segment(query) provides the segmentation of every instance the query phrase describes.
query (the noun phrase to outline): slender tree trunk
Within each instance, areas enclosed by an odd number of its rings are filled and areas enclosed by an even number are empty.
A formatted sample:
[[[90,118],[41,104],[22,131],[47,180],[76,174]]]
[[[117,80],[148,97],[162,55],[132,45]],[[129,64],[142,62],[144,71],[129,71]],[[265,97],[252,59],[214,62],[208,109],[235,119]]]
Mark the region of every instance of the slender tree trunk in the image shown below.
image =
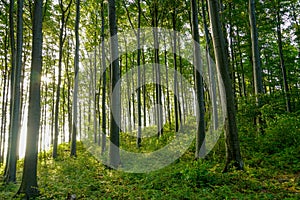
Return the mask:
[[[142,47],[141,51],[142,57],[143,73],[143,83],[144,83],[142,87],[143,87],[143,109],[144,119],[143,123],[145,128],[147,124],[147,113],[146,96],[147,90],[146,86],[145,82],[146,84],[146,69],[145,62],[146,64],[145,57],[145,53],[143,47]],[[145,42],[145,36],[143,36],[143,45]]]
[[[231,3],[229,3],[229,37],[229,42],[230,44],[228,45],[230,50],[230,55],[231,59],[230,66],[231,67],[230,69],[233,88],[233,92],[235,99],[236,97],[236,80],[235,57],[235,48],[233,38],[234,37],[233,30],[232,18],[233,18],[232,10],[234,9],[234,5],[232,5],[232,1]],[[236,109],[238,105],[236,103]]]
[[[176,25],[177,9],[175,4],[174,10],[174,11],[172,15],[173,33],[173,51],[174,69],[174,106],[175,124],[175,132],[178,132],[179,130],[179,114],[178,109],[179,111],[178,101],[179,95],[178,88],[177,67],[177,34]]]
[[[102,78],[103,76],[102,83],[102,127],[102,143],[101,154],[105,154],[104,153],[106,149],[106,70],[105,51],[105,37],[104,33],[105,29],[104,6],[104,0],[103,0],[101,4],[101,50],[103,73]]]
[[[2,91],[2,103],[1,110],[2,108],[1,123],[1,134],[0,153],[1,157],[0,158],[0,163],[3,164],[4,160],[5,149],[6,137],[6,125],[7,107],[9,86],[9,82],[8,80],[9,76],[8,63],[8,41],[8,33],[7,28],[5,28],[4,45],[4,68],[5,66],[3,77],[3,82],[4,80]]]
[[[67,50],[66,62],[65,65],[66,71],[67,83],[67,106],[68,124],[68,134],[69,132],[68,142],[71,143],[72,137],[71,139],[72,131],[72,110],[71,93],[71,89],[72,81],[71,76],[69,72],[69,66],[70,54]],[[68,40],[67,47],[68,50],[70,49],[71,48],[72,50],[72,46],[70,47],[70,40]]]
[[[258,33],[256,25],[255,6],[255,0],[249,0],[249,15],[251,31],[252,50],[253,70],[254,80],[255,94],[258,95],[263,93],[262,74],[261,64],[260,57],[260,53],[258,41]],[[259,98],[257,98],[257,103],[259,103]]]
[[[133,121],[132,122],[132,128],[135,129],[136,127],[136,108],[134,98],[135,100],[135,94],[134,92],[130,92],[132,101],[132,117]],[[135,81],[131,81],[132,85],[133,86],[131,86],[134,91],[135,85]],[[131,63],[134,63],[134,60],[135,56],[133,52],[132,54],[132,58]],[[131,70],[131,74],[133,78],[134,76],[134,70]],[[128,55],[127,53],[126,55]],[[129,84],[130,86],[130,83]]]
[[[237,27],[237,38],[238,52],[240,60],[239,59],[240,63],[241,70],[242,86],[243,96],[245,97],[247,96],[246,89],[245,74],[244,66],[243,61],[243,57],[241,49],[241,45],[239,31],[239,27]]]
[[[232,86],[229,74],[228,60],[225,48],[225,43],[221,25],[219,17],[218,6],[218,0],[208,0],[209,11],[210,21],[212,32],[213,43],[215,54],[216,64],[219,77],[219,82],[221,91],[220,92],[222,98],[222,102],[223,112],[225,120],[224,124],[225,126],[225,135],[226,157],[226,162],[224,172],[227,172],[230,166],[233,161],[235,167],[240,170],[243,170],[243,163],[242,158],[240,152],[240,148],[238,136],[238,132],[236,122],[236,115],[234,99],[233,95]]]
[[[62,129],[59,131],[61,136],[61,143],[67,142],[66,141],[66,130],[65,132],[66,125],[65,127],[66,123],[66,119],[65,121],[66,116],[65,113],[66,113],[65,109],[66,101],[66,80],[63,81],[62,92],[62,98],[61,113],[59,113],[60,122],[61,126],[58,128]]]
[[[154,47],[154,64],[155,68],[156,88],[156,105],[157,110],[156,112],[157,132],[157,136],[159,137],[163,135],[163,123],[162,104],[162,96],[160,70],[159,48],[159,44],[158,27],[158,2],[155,0],[153,3],[153,16],[152,23],[153,27]]]
[[[55,121],[55,100],[54,102],[56,89],[55,86],[55,69],[53,69],[53,76],[52,83],[53,81],[52,89],[53,93],[52,91],[52,102],[51,109],[52,107],[51,114],[51,140],[50,138],[51,145],[54,145],[55,135],[54,137],[55,133],[54,127]]]
[[[195,76],[195,84],[197,100],[196,102],[197,108],[197,121],[198,121],[196,137],[196,147],[195,158],[197,159],[204,156],[206,152],[205,151],[205,122],[204,117],[205,113],[204,100],[204,87],[202,73],[203,73],[200,48],[200,44],[198,24],[198,11],[197,4],[196,0],[191,0],[192,18],[192,27],[194,43],[193,45],[194,47],[194,54]]]
[[[16,171],[18,143],[18,138],[20,126],[20,86],[22,62],[22,58],[23,36],[23,0],[18,0],[17,25],[17,43],[16,60],[16,64],[12,69],[14,72],[14,79],[13,77],[14,82],[12,83],[13,87],[12,106],[13,104],[11,116],[10,139],[9,147],[10,151],[9,158],[8,167],[5,179],[6,182],[16,182]],[[11,1],[12,5],[15,2]],[[12,57],[13,61],[15,59]]]
[[[79,135],[79,139],[81,142],[82,138],[82,116],[83,114],[82,109],[82,105],[79,101],[78,106],[79,104],[79,133],[78,131]],[[73,124],[72,125],[73,127]]]
[[[202,0],[202,10],[204,29],[205,33],[206,47],[206,58],[208,66],[209,80],[209,86],[210,96],[212,104],[212,114],[213,124],[214,130],[217,130],[218,126],[218,117],[217,98],[216,84],[215,75],[214,77],[215,72],[214,68],[212,64],[212,60],[210,56],[210,45],[209,32],[207,23],[205,7],[204,0]]]
[[[167,101],[166,108],[166,114],[169,125],[171,128],[171,108],[170,103],[169,86],[169,72],[168,67],[167,48],[166,40],[165,35],[167,34],[164,34],[164,63],[166,70],[166,97]]]
[[[131,85],[131,81],[129,79],[129,74],[128,65],[129,67],[128,61],[127,44],[126,38],[124,38],[125,44],[125,62],[126,78],[127,93],[128,109],[127,108],[128,116],[128,130],[131,134],[132,130],[132,113],[131,96],[131,88],[130,90]]]
[[[182,122],[185,123],[186,119],[185,115],[186,111],[186,105],[185,105],[187,101],[185,100],[184,95],[185,94],[184,89],[184,87],[185,89],[184,84],[182,77],[180,80],[181,92],[181,103],[182,101],[181,106],[179,103],[178,107],[179,113],[179,117],[181,125],[182,125]],[[180,56],[179,59],[179,64],[180,74],[183,74],[183,68],[182,61],[182,57]],[[178,55],[180,55],[181,55],[181,49],[180,40],[180,36],[178,39]],[[181,107],[182,104],[182,108]],[[181,111],[182,110],[182,113]]]
[[[140,35],[141,17],[141,9],[140,0],[138,0],[138,21],[137,40],[137,58],[138,74],[137,93],[138,119],[138,127],[136,144],[139,149],[141,145],[142,132],[141,129],[142,125],[141,106],[141,65],[140,67],[141,61],[141,54],[140,39]]]
[[[15,40],[14,21],[14,0],[10,0],[9,9],[9,28],[10,42],[11,56],[10,60],[11,64],[11,72],[10,81],[11,85],[10,90],[10,106],[9,111],[10,115],[9,128],[8,145],[6,161],[4,176],[5,177],[9,177],[9,171],[10,159],[13,160],[10,155],[12,139],[11,132],[12,121],[13,111],[13,107],[14,87],[13,88],[14,83],[16,62],[16,55]]]
[[[118,124],[120,121],[120,91],[119,87],[116,91],[115,87],[120,78],[119,60],[118,43],[117,29],[116,16],[116,11],[115,0],[108,0],[109,25],[110,31],[111,53],[111,92],[113,92],[111,99],[111,122],[110,127],[111,125],[110,132],[111,130],[110,138],[111,140],[109,156],[110,154],[110,165],[115,168],[119,167],[120,162],[119,141],[119,136],[120,128]]]
[[[43,0],[36,0],[34,3],[33,24],[32,31],[33,29],[32,46],[32,59],[30,81],[29,101],[28,118],[27,131],[26,150],[24,162],[23,175],[21,185],[18,194],[22,193],[26,195],[27,199],[31,199],[39,194],[37,182],[37,164],[38,146],[37,141],[39,133],[40,121],[40,100],[41,96],[40,91],[41,80],[42,60],[42,14]]]
[[[281,24],[280,7],[280,1],[278,1],[276,16],[277,18],[277,36],[278,46],[280,61],[281,70],[282,72],[283,88],[285,96],[286,104],[286,110],[287,112],[291,112],[291,108],[290,95],[288,83],[287,77],[287,73],[285,65],[285,61],[283,53],[282,38]]]
[[[72,116],[73,121],[72,130],[71,149],[71,156],[76,156],[76,145],[77,131],[78,133],[77,127],[78,119],[77,121],[78,115],[78,95],[79,73],[79,44],[80,46],[79,39],[79,33],[80,13],[80,0],[76,0],[76,11],[75,30],[75,34],[76,42],[75,49],[74,68],[74,83],[73,102],[73,118]]]
[[[94,69],[92,71],[92,80],[93,102],[93,124],[94,138],[94,142],[97,143],[98,124],[97,120],[97,105],[96,100],[97,96],[96,92],[97,94],[96,86],[97,88],[97,76],[96,55],[96,47],[93,48],[95,48],[94,53],[94,64],[93,62]]]
[[[261,66],[260,53],[258,41],[258,34],[256,22],[255,0],[249,0],[249,17],[251,34],[252,50],[253,71],[254,82],[254,86],[256,99],[256,103],[259,109],[262,105],[261,104],[261,94],[263,94],[263,90],[262,71]],[[261,127],[259,126],[263,123],[262,122],[260,114],[255,118],[256,123],[258,126],[258,131],[262,131]]]
[[[65,27],[66,26],[69,16],[70,12],[69,11],[71,4],[72,0],[70,0],[69,4],[66,9],[64,9],[62,0],[59,4],[62,13],[61,20],[60,30],[59,41],[59,54],[58,73],[58,81],[56,91],[55,109],[54,124],[55,128],[54,129],[54,139],[53,152],[52,154],[53,158],[57,158],[58,137],[59,133],[59,114],[61,86],[62,61],[63,51],[63,47],[65,40],[66,36],[66,32],[64,35]]]

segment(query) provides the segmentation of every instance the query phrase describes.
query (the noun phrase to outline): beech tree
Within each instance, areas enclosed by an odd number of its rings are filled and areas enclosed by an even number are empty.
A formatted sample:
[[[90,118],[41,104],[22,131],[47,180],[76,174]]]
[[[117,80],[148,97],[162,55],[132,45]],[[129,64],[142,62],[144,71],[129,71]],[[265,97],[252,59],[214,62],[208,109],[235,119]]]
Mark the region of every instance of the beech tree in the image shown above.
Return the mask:
[[[138,22],[137,39],[137,58],[138,76],[138,85],[137,94],[138,112],[138,124],[137,139],[136,143],[138,148],[141,146],[142,128],[141,103],[141,64],[141,50],[140,39],[140,35],[141,29],[140,31],[141,25],[141,9],[140,0],[137,0],[138,6]]]
[[[106,106],[105,108],[106,102],[106,73],[107,69],[106,63],[105,44],[105,27],[104,8],[104,0],[103,0],[101,4],[101,52],[102,66],[103,70],[102,81],[102,122],[101,126],[102,134],[102,145],[101,152],[102,154],[105,152],[106,148]]]
[[[283,89],[285,96],[286,106],[286,110],[287,112],[291,112],[290,91],[287,78],[287,73],[284,55],[283,54],[283,44],[282,39],[281,20],[281,16],[280,11],[281,7],[280,0],[277,1],[276,10],[276,25],[277,39],[279,55],[280,60],[280,64],[282,75]]]
[[[27,134],[26,145],[26,149],[24,161],[23,174],[22,181],[19,189],[18,194],[25,194],[27,199],[33,198],[39,194],[37,182],[37,167],[38,145],[37,143],[39,134],[41,109],[40,103],[41,97],[40,89],[41,81],[42,59],[42,43],[43,39],[42,30],[42,22],[43,0],[35,0],[34,3],[33,17],[32,30],[32,58],[30,80],[29,102],[28,115]]]
[[[18,143],[17,142],[19,136],[20,124],[20,109],[21,105],[20,86],[22,66],[22,58],[23,36],[23,0],[18,0],[17,5],[18,3],[17,20],[17,48],[15,53],[14,40],[14,36],[11,36],[12,54],[12,72],[13,70],[12,77],[12,84],[11,82],[13,93],[12,91],[11,104],[11,118],[10,127],[9,148],[8,161],[5,176],[5,182],[16,182],[16,172]],[[11,35],[15,34],[14,33],[14,24],[13,22],[14,20],[12,15],[14,14],[13,11],[14,1],[12,0],[10,2],[10,15]]]
[[[244,168],[240,150],[236,120],[236,114],[234,98],[231,81],[229,74],[228,58],[227,58],[225,50],[225,43],[221,25],[220,21],[218,4],[218,0],[208,0],[208,7],[212,32],[212,37],[215,55],[215,58],[219,80],[222,105],[225,122],[224,123],[225,135],[226,157],[226,162],[225,167],[223,171],[226,172],[228,171],[232,163],[233,163],[236,168],[240,170]]]
[[[109,0],[108,3],[109,22],[110,34],[110,40],[111,48],[110,52],[111,66],[111,90],[114,94],[111,97],[111,114],[110,112],[111,117],[110,130],[111,131],[110,136],[110,142],[111,140],[110,149],[110,165],[113,167],[118,167],[120,163],[119,144],[119,136],[120,128],[118,124],[121,120],[120,113],[121,106],[120,103],[120,88],[115,88],[116,85],[120,78],[119,60],[118,41],[117,29],[116,16],[116,9],[115,0]]]
[[[80,12],[80,0],[76,0],[76,12],[75,31],[76,43],[75,50],[74,69],[75,74],[74,75],[74,85],[73,104],[73,122],[72,129],[71,148],[71,156],[76,156],[76,146],[77,128],[77,117],[78,113],[77,108],[78,106],[77,101],[78,93],[78,89],[79,73],[78,75],[79,69],[79,32]]]
[[[204,87],[202,74],[203,72],[203,68],[201,59],[200,44],[198,24],[198,8],[196,0],[191,0],[192,18],[192,27],[194,43],[194,54],[195,76],[195,84],[197,99],[197,120],[199,121],[197,126],[196,141],[196,147],[195,158],[197,159],[203,156],[204,156],[205,148],[205,122],[204,118],[205,114],[204,99]]]
[[[258,41],[258,34],[256,22],[255,1],[256,0],[249,0],[249,15],[251,38],[252,48],[253,72],[254,86],[256,98],[256,103],[259,108],[262,106],[261,103],[261,99],[260,95],[264,93],[263,88],[262,73],[260,55],[260,53]],[[257,125],[261,125],[261,116],[259,116],[255,119],[257,120]]]
[[[56,95],[54,117],[54,133],[53,154],[52,152],[53,158],[57,157],[58,140],[59,130],[59,110],[61,94],[61,89],[62,69],[63,48],[66,38],[66,31],[65,27],[68,21],[70,14],[70,8],[72,1],[73,0],[70,0],[66,8],[64,8],[63,0],[59,0],[59,5],[61,12],[61,17],[59,37],[59,51],[58,72],[58,81],[56,89]]]

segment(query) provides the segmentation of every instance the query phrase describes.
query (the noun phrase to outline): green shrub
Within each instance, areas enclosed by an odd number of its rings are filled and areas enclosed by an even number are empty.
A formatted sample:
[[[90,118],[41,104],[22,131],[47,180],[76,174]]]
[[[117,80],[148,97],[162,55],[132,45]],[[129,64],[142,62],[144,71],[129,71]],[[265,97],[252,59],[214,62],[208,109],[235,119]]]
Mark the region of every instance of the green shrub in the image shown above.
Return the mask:
[[[277,115],[274,120],[270,121],[268,124],[267,128],[265,130],[265,134],[262,138],[262,144],[261,148],[268,153],[276,153],[281,151],[285,148],[293,146],[299,146],[300,140],[300,121],[299,117],[292,115],[285,114],[283,115]]]

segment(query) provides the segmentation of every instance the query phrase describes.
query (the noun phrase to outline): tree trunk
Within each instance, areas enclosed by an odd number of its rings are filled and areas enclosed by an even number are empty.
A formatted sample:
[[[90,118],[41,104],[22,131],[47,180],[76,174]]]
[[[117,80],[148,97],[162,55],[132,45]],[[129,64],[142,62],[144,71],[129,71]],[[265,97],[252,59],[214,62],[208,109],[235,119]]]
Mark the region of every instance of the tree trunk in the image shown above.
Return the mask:
[[[173,33],[173,51],[174,69],[174,106],[175,124],[175,132],[178,132],[179,130],[179,107],[178,103],[179,95],[178,88],[177,67],[177,42],[176,17],[176,11],[177,13],[176,5],[175,5],[173,14],[172,15]]]
[[[94,143],[97,143],[98,124],[97,120],[97,100],[96,102],[97,94],[97,88],[96,90],[97,84],[97,70],[96,55],[97,57],[96,47],[94,47],[94,61],[93,65],[94,69],[93,69],[91,74],[92,78],[92,82],[93,100],[93,125],[94,139]]]
[[[156,88],[155,86],[156,94],[156,108],[157,108],[156,112],[157,132],[157,136],[159,137],[163,135],[163,123],[162,104],[162,96],[160,70],[159,50],[159,45],[158,26],[158,2],[155,0],[153,3],[153,14],[152,23],[153,27],[154,47],[154,64],[155,68]]]
[[[1,134],[0,153],[1,157],[0,158],[0,163],[3,164],[4,160],[5,147],[6,141],[6,123],[7,109],[8,99],[9,85],[8,76],[9,78],[8,61],[8,37],[8,31],[6,26],[5,30],[4,43],[4,68],[5,66],[3,77],[3,81],[4,81],[2,89],[2,102],[1,111],[2,109],[1,118]]]
[[[287,74],[283,52],[282,39],[281,25],[280,6],[280,1],[278,1],[276,16],[277,18],[277,38],[278,46],[280,61],[281,70],[282,72],[283,88],[285,96],[286,106],[286,110],[287,112],[291,112],[291,106],[289,89],[288,85]]]
[[[69,38],[67,45],[67,55],[65,66],[66,70],[67,84],[67,106],[68,124],[68,131],[69,135],[68,142],[71,143],[72,137],[72,110],[71,93],[71,89],[72,81],[71,76],[69,72],[69,65],[70,55],[71,55],[68,50],[70,49],[70,40]],[[72,50],[72,45],[71,48]]]
[[[102,55],[101,53],[102,58],[103,76],[102,74],[103,79],[102,80],[102,127],[102,143],[101,154],[105,154],[104,153],[106,149],[106,71],[105,52],[105,37],[104,32],[105,28],[104,7],[104,0],[103,0],[101,4],[101,43]]]
[[[141,16],[141,9],[140,0],[138,0],[138,21],[137,40],[137,60],[138,74],[137,93],[138,119],[138,127],[136,143],[137,147],[140,148],[141,144],[142,133],[141,130],[142,125],[141,112],[141,65],[140,67],[141,59],[141,55],[140,38],[140,34]]]
[[[229,3],[229,43],[228,45],[230,50],[230,54],[231,61],[229,65],[230,67],[231,77],[233,88],[234,99],[235,97],[236,99],[236,77],[235,54],[235,48],[233,38],[234,36],[233,31],[232,12],[234,9],[234,5],[231,4],[233,3]],[[236,103],[236,109],[238,105]]]
[[[198,11],[197,4],[196,0],[191,0],[192,20],[192,29],[194,42],[193,47],[194,45],[194,57],[195,79],[195,84],[197,100],[196,102],[197,110],[196,112],[197,116],[198,126],[197,124],[196,143],[196,147],[195,158],[197,159],[204,156],[206,152],[205,151],[205,122],[204,118],[205,114],[204,101],[204,87],[202,73],[203,73],[200,48],[200,44],[198,24]]]
[[[209,86],[210,96],[212,104],[212,112],[213,126],[214,130],[217,130],[218,126],[218,117],[217,98],[216,83],[215,76],[215,72],[214,68],[212,64],[212,60],[210,56],[210,45],[209,32],[207,23],[205,7],[204,2],[204,0],[202,0],[202,10],[204,30],[205,34],[206,48],[206,58],[208,66],[209,80]]]
[[[80,0],[76,0],[76,11],[75,30],[75,36],[76,40],[75,49],[74,68],[74,83],[73,102],[73,118],[72,116],[73,122],[72,129],[71,148],[71,156],[76,156],[76,147],[77,129],[78,108],[78,89],[79,79],[78,75],[79,71],[79,44],[80,46],[79,39],[79,33],[80,13]]]
[[[12,105],[12,109],[10,127],[10,134],[9,153],[8,167],[6,173],[5,180],[8,184],[8,182],[16,182],[16,172],[18,143],[18,138],[20,126],[20,86],[22,62],[22,58],[23,36],[23,0],[18,0],[17,25],[17,38],[16,65],[12,65],[13,74],[14,76],[12,84],[13,88]],[[12,55],[12,60],[14,60],[14,52]],[[10,14],[14,14],[12,12],[14,10],[10,10]],[[14,5],[14,1],[11,1],[12,6]],[[10,33],[13,34],[15,33]],[[15,42],[11,43],[12,44]]]
[[[263,94],[263,89],[262,72],[260,56],[260,53],[258,41],[258,33],[256,23],[255,2],[255,0],[249,0],[249,17],[251,34],[252,50],[253,71],[254,85],[256,99],[256,103],[259,109],[262,106],[261,103],[260,95]],[[258,131],[262,131],[261,127],[260,126],[262,122],[260,114],[257,114],[259,115],[255,117],[256,124],[258,125]]]
[[[147,90],[146,86],[145,82],[146,84],[146,69],[145,62],[146,64],[145,57],[145,53],[143,48],[142,46],[141,52],[142,56],[143,74],[143,81],[144,85],[142,86],[143,88],[143,109],[144,119],[143,123],[145,128],[147,124],[147,114],[146,107],[147,109],[146,100],[146,94]],[[143,45],[145,42],[145,36],[143,36]]]
[[[241,73],[241,77],[242,81],[241,79],[242,88],[243,96],[246,97],[247,95],[246,89],[245,74],[244,66],[243,61],[243,55],[241,49],[241,44],[239,32],[239,27],[237,27],[237,38],[238,52],[240,60],[238,61],[240,61]]]
[[[171,127],[171,107],[170,103],[169,86],[169,74],[168,65],[167,52],[168,54],[167,49],[166,38],[166,34],[164,34],[164,63],[166,70],[166,96],[167,104],[164,106],[166,106],[165,110],[166,110],[165,116],[167,116],[168,124],[169,122],[169,127]]]
[[[40,121],[40,100],[41,96],[40,92],[42,61],[42,14],[43,0],[36,0],[34,3],[33,24],[32,27],[33,32],[32,41],[32,59],[30,81],[29,103],[28,116],[27,133],[26,146],[26,150],[24,162],[23,175],[21,185],[18,194],[22,193],[26,195],[27,199],[31,199],[39,194],[37,182],[37,164],[38,146],[37,141],[39,133]]]
[[[56,91],[55,109],[54,124],[55,128],[54,129],[54,137],[53,152],[52,154],[53,158],[56,158],[57,156],[58,138],[59,132],[59,111],[61,83],[62,63],[63,46],[65,41],[66,36],[66,32],[64,35],[65,27],[66,26],[69,16],[70,12],[69,11],[71,4],[72,0],[70,0],[69,4],[66,9],[64,9],[62,1],[59,3],[61,11],[62,12],[60,29],[59,42],[59,54],[58,73],[58,81]],[[67,12],[67,16],[65,16],[66,14]]]
[[[219,76],[220,92],[222,99],[222,103],[223,111],[225,122],[224,121],[225,135],[226,157],[226,162],[225,167],[223,171],[227,172],[230,166],[233,161],[235,167],[239,170],[243,170],[243,163],[242,158],[240,152],[240,148],[238,136],[238,132],[236,122],[236,115],[234,99],[233,95],[232,86],[229,74],[228,60],[225,48],[225,43],[221,25],[219,17],[218,6],[218,0],[208,0],[210,21],[212,32],[213,43],[216,63],[218,75]]]
[[[110,132],[111,130],[110,137],[111,142],[110,145],[110,150],[109,154],[110,158],[110,165],[116,169],[120,164],[119,140],[120,128],[118,124],[120,121],[120,105],[121,107],[120,98],[120,88],[116,89],[115,87],[120,78],[119,60],[118,43],[117,29],[116,16],[116,11],[115,0],[108,0],[109,25],[110,31],[111,53],[111,91],[113,94],[111,97],[111,122],[110,127],[111,125]]]

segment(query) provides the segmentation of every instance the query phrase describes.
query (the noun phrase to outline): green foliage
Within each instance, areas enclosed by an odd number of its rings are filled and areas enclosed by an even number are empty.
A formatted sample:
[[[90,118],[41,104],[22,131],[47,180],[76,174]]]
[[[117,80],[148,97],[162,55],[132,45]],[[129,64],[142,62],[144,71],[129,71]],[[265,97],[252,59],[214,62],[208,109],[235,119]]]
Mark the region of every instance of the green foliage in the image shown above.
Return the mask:
[[[277,153],[283,150],[288,147],[295,146],[299,146],[300,142],[300,120],[298,116],[296,114],[295,116],[291,115],[283,114],[285,115],[279,115],[275,117],[272,121],[268,122],[268,126],[265,130],[265,135],[263,136],[262,147],[262,148],[264,152],[273,153]]]
[[[174,163],[160,170],[144,174],[127,173],[107,168],[86,151],[82,143],[78,143],[78,156],[74,158],[70,158],[69,144],[63,144],[59,146],[60,155],[55,161],[51,157],[51,152],[44,152],[39,155],[38,183],[41,195],[38,199],[64,199],[70,194],[75,194],[78,199],[107,199],[216,199],[295,199],[299,198],[300,189],[299,178],[300,165],[299,161],[300,150],[294,145],[279,152],[271,155],[262,152],[261,146],[256,146],[259,151],[244,151],[245,171],[233,171],[229,173],[221,174],[223,166],[219,164],[224,154],[220,150],[217,143],[216,147],[205,160],[193,160],[194,156],[194,152],[190,149],[179,159]],[[0,186],[0,199],[10,199],[16,192],[20,183]],[[20,171],[22,166],[22,161],[18,166]],[[242,134],[242,138],[250,136]],[[256,145],[256,143],[248,143],[248,145]],[[20,179],[20,172],[17,178]],[[220,142],[223,147],[224,142]],[[268,134],[274,134],[267,131]]]

